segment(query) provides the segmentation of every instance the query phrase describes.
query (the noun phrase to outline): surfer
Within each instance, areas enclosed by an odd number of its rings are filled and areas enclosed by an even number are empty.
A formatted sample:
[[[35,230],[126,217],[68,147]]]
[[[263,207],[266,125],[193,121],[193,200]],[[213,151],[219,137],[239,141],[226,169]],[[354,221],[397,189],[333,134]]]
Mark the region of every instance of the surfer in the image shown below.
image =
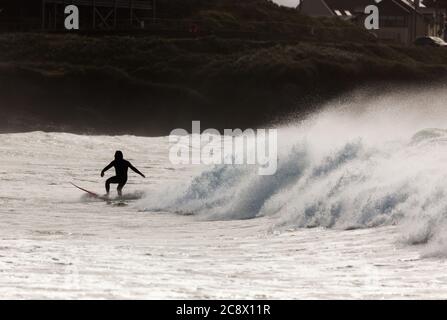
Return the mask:
[[[107,166],[103,169],[101,173],[101,177],[104,177],[105,172],[113,167],[115,168],[116,176],[110,178],[106,180],[105,186],[107,194],[109,196],[110,188],[110,184],[118,184],[117,190],[119,196],[122,196],[122,190],[127,182],[128,176],[128,170],[129,168],[144,178],[146,177],[128,161],[124,159],[122,151],[116,151],[115,156],[115,160],[113,161]]]

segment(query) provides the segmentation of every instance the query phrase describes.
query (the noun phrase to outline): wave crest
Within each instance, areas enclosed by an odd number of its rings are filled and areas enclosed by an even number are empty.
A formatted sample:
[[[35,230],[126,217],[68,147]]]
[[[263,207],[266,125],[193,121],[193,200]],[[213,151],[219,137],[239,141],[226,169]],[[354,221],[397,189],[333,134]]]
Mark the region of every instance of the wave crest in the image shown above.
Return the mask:
[[[245,219],[268,215],[276,217],[276,227],[324,227],[344,229],[360,228],[399,224],[403,231],[402,240],[411,244],[434,242],[441,238],[440,226],[446,225],[447,207],[447,130],[439,129],[447,120],[447,114],[439,108],[441,101],[428,105],[422,112],[419,106],[426,104],[424,95],[397,95],[362,101],[360,108],[358,96],[351,104],[342,103],[303,122],[279,128],[278,136],[279,140],[278,171],[274,176],[259,176],[253,166],[220,166],[206,169],[189,183],[162,191],[161,196],[143,202],[146,210],[161,210],[193,214],[210,219]],[[435,92],[442,97],[445,93]]]

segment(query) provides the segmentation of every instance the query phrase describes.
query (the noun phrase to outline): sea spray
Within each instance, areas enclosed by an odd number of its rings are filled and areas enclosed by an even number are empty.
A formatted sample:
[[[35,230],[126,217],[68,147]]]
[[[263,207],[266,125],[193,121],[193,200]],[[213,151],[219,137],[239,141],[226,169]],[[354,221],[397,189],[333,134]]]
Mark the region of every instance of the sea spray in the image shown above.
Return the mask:
[[[447,207],[447,133],[447,112],[444,108],[447,95],[443,89],[422,89],[417,93],[405,91],[373,96],[366,92],[358,92],[327,104],[322,111],[299,123],[291,123],[278,128],[278,170],[274,176],[259,176],[251,166],[226,166],[204,167],[203,172],[183,185],[169,187],[169,193],[162,187],[160,193],[142,201],[142,206],[147,210],[160,210],[192,214],[207,219],[245,219],[268,215],[275,217],[276,227],[313,227],[318,226],[343,229],[362,228],[389,225],[399,225],[402,240],[410,244],[442,242],[437,248],[447,248],[441,236],[446,225]],[[436,249],[432,249],[429,254],[433,255]]]

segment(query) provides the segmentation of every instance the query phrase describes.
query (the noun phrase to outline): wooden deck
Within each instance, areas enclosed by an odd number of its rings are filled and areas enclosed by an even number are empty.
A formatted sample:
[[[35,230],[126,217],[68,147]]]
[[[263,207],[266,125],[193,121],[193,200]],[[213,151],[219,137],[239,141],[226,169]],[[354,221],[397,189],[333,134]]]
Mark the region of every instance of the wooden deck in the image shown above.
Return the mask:
[[[68,5],[75,5],[79,7],[81,14],[81,28],[85,30],[88,29],[102,29],[113,30],[133,28],[144,28],[144,20],[148,20],[148,13],[150,13],[151,19],[155,19],[155,0],[42,0],[42,10],[41,25],[43,30],[54,30],[63,29],[62,23],[64,15],[63,8]]]

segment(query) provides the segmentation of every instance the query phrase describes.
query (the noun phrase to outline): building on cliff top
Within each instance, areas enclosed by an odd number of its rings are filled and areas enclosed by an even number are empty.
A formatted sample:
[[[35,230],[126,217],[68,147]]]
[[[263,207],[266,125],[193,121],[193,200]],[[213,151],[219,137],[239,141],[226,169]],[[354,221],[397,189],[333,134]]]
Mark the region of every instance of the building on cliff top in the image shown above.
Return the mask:
[[[65,17],[64,10],[66,6],[72,4],[78,6],[80,13],[80,29],[87,30],[111,30],[140,28],[144,27],[144,22],[154,17],[155,9],[155,0],[35,0],[31,1],[27,0],[0,0],[0,30],[5,31],[63,30]]]
[[[383,0],[378,4],[373,0],[301,0],[298,9],[300,13],[311,16],[328,17],[333,17],[351,21],[364,28],[365,14],[365,8],[370,5],[376,5],[379,9],[379,30],[371,30],[379,39],[395,43],[410,44],[418,37],[423,36],[434,36],[444,38],[446,11],[435,6],[425,5],[423,0]]]

